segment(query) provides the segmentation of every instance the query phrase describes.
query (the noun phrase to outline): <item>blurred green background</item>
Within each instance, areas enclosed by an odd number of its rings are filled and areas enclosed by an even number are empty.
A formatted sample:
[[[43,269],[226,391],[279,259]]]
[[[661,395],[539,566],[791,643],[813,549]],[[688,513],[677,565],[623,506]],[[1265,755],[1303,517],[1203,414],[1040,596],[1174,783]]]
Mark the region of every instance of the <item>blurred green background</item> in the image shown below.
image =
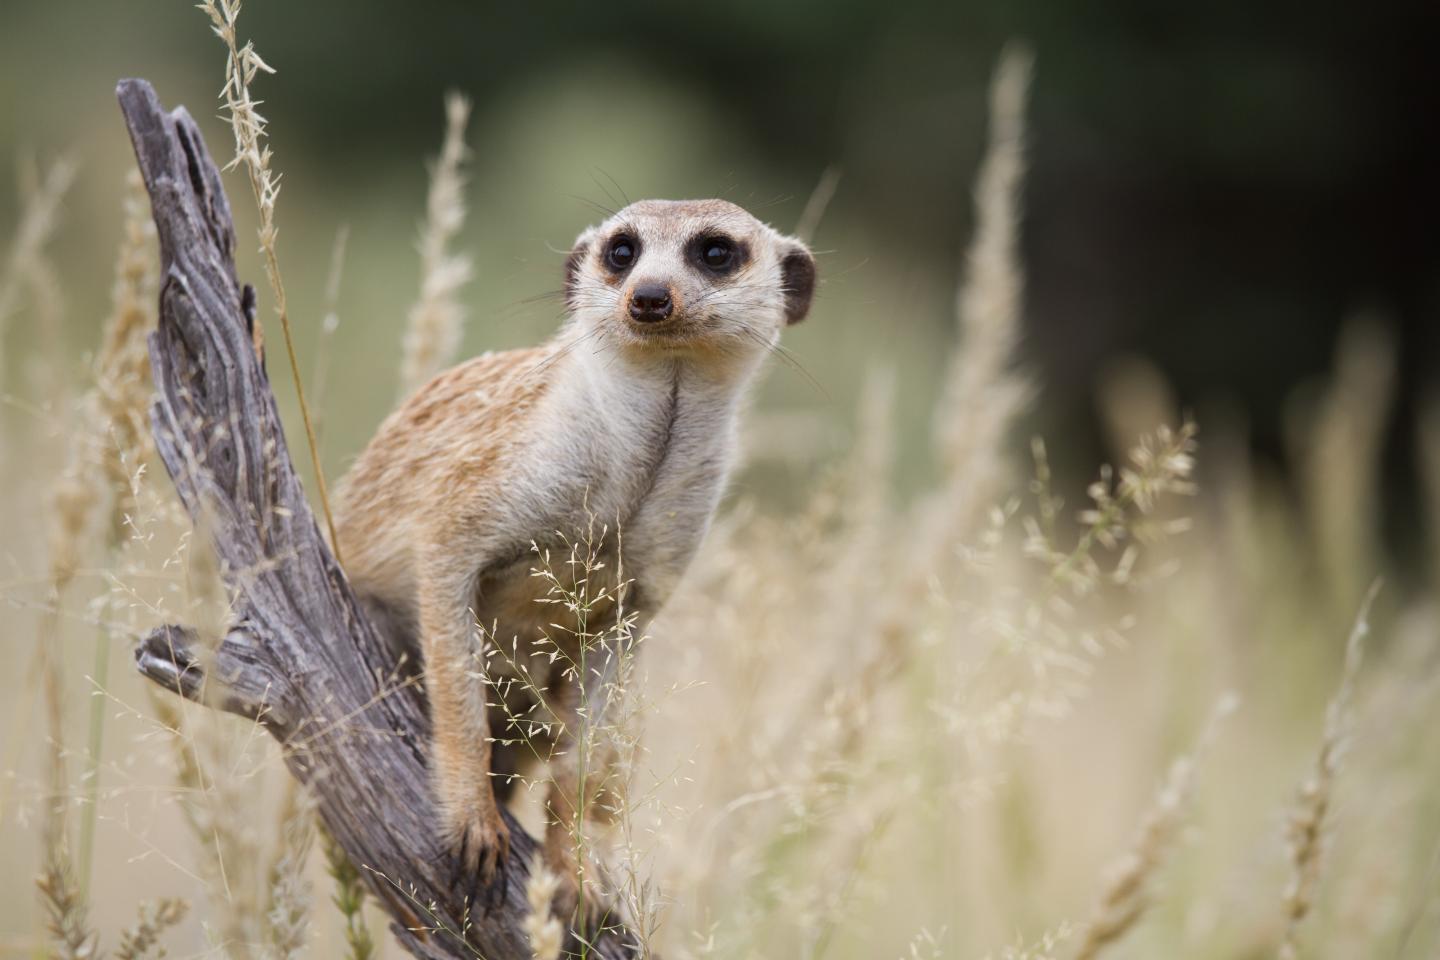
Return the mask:
[[[562,254],[575,234],[624,196],[724,196],[789,230],[824,169],[838,166],[844,179],[816,239],[824,282],[814,314],[787,342],[819,387],[777,364],[760,405],[805,464],[843,446],[858,381],[877,359],[902,371],[902,460],[919,476],[926,418],[953,328],[952,303],[960,252],[972,228],[968,190],[983,143],[985,81],[1003,42],[1024,36],[1037,51],[1024,251],[1029,277],[1026,353],[1042,388],[1034,429],[1048,434],[1060,465],[1087,466],[1103,453],[1095,411],[1095,387],[1118,357],[1142,353],[1168,375],[1182,403],[1244,427],[1260,452],[1283,464],[1286,413],[1307,381],[1330,368],[1339,324],[1358,311],[1375,311],[1401,341],[1396,407],[1387,440],[1388,524],[1396,548],[1409,551],[1416,404],[1440,373],[1440,267],[1433,189],[1440,93],[1432,52],[1433,4],[1253,4],[849,2],[580,5],[250,0],[240,27],[278,74],[257,82],[284,186],[279,202],[280,252],[305,365],[313,363],[332,237],[348,223],[350,243],[324,408],[327,470],[338,474],[393,401],[399,334],[419,273],[413,245],[426,187],[424,161],[438,150],[446,88],[472,96],[469,219],[461,242],[476,258],[465,353],[532,343],[555,326],[557,304],[530,299],[557,288]],[[165,102],[189,105],[219,156],[229,155],[229,130],[215,117],[224,55],[203,14],[180,0],[89,2],[5,0],[0,30],[0,177],[30,158],[69,152],[84,164],[54,251],[66,289],[69,357],[91,347],[104,307],[128,150],[111,91],[119,76],[150,78]],[[248,187],[232,174],[245,274],[261,287]],[[787,466],[766,463],[743,478],[741,488],[784,491]],[[35,335],[19,317],[11,327],[11,361]],[[0,192],[0,225],[7,244],[17,200]]]

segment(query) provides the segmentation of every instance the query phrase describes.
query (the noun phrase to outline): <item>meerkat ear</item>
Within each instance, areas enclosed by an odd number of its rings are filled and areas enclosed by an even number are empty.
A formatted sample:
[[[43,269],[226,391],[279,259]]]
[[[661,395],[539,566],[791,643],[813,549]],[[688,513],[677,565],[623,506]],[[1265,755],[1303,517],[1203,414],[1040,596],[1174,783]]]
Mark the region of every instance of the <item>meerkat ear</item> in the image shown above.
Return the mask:
[[[564,291],[567,305],[571,310],[575,308],[574,301],[583,262],[589,252],[590,246],[594,233],[594,229],[588,229],[578,237],[574,246],[566,259],[564,269]]]
[[[792,325],[804,319],[809,311],[816,283],[816,266],[813,256],[802,242],[791,239],[782,248],[781,260],[782,286],[785,302],[785,313],[787,324]]]

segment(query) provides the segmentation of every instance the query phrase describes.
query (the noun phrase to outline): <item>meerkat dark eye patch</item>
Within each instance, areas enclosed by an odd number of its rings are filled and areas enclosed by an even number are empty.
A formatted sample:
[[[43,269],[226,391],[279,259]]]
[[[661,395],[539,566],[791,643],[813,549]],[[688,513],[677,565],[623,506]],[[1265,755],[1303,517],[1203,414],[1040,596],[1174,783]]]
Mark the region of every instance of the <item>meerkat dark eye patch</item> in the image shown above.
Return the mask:
[[[605,249],[604,260],[607,267],[617,273],[627,270],[635,263],[639,255],[639,243],[627,234],[618,234],[610,240]]]
[[[808,314],[816,285],[816,267],[813,257],[807,249],[797,243],[786,252],[781,259],[782,289],[784,293],[785,315],[788,324],[798,323]]]
[[[748,248],[744,243],[718,233],[707,233],[696,236],[690,243],[690,259],[710,273],[720,275],[730,273],[742,266],[748,259]]]

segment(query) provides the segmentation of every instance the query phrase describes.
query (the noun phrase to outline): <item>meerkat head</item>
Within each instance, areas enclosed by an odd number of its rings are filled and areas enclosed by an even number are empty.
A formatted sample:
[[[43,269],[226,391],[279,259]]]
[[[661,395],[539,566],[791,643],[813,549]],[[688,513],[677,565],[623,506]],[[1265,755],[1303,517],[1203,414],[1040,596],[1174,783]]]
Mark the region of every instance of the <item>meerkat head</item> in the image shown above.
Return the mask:
[[[580,235],[566,263],[565,290],[572,321],[581,331],[632,349],[699,350],[710,348],[725,354],[772,347],[784,326],[802,321],[809,309],[817,279],[814,258],[803,242],[781,234],[732,203],[715,199],[692,201],[647,200],[634,203]]]

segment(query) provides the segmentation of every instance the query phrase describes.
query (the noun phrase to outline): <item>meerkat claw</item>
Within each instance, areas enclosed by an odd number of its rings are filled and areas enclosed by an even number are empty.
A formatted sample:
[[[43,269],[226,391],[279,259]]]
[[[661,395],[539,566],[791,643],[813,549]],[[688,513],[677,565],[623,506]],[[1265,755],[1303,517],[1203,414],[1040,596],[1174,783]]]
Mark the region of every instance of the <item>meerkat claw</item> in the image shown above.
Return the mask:
[[[508,851],[501,853],[493,869],[493,873],[486,889],[487,897],[487,905],[491,910],[501,908],[505,903],[508,879]]]
[[[509,831],[497,815],[493,823],[482,820],[472,824],[461,832],[456,852],[454,886],[465,889],[467,905],[483,905],[488,911],[503,904],[506,892],[509,849]]]

